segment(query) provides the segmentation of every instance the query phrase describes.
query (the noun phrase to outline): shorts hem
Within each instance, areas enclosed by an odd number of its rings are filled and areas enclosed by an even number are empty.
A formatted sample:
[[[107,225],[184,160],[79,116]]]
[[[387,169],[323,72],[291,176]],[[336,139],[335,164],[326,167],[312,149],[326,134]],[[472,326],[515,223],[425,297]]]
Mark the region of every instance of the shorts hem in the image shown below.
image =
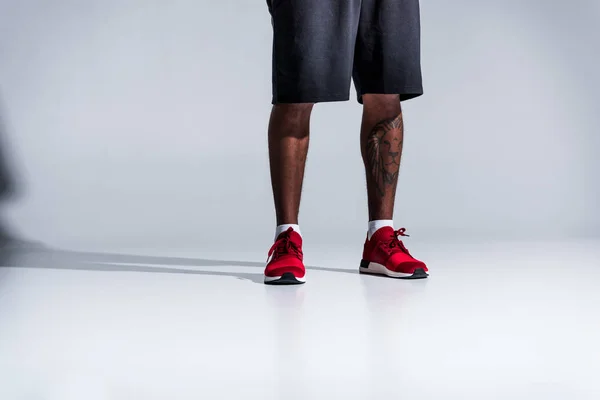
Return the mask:
[[[349,92],[348,94],[331,95],[323,96],[315,96],[295,97],[285,96],[287,97],[272,98],[271,104],[290,104],[313,103],[336,102],[348,101],[350,98]]]
[[[391,90],[379,91],[367,91],[363,93],[357,95],[357,99],[358,103],[363,104],[362,97],[365,94],[399,94],[401,102],[416,98],[422,96],[424,92],[422,87],[406,87],[401,89],[392,91]]]

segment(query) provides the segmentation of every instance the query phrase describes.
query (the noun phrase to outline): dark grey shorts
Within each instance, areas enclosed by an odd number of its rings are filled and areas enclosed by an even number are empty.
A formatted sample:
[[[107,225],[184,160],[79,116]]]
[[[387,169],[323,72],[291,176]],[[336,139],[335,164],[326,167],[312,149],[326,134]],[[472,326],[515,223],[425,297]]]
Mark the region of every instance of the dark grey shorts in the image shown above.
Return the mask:
[[[362,95],[367,93],[382,94],[399,94],[403,101],[423,94],[420,60],[420,21],[419,0],[267,0],[272,19],[274,35],[273,42],[273,69],[272,73],[273,93],[273,103],[310,103],[349,100],[350,81],[354,80],[359,102],[362,103]]]

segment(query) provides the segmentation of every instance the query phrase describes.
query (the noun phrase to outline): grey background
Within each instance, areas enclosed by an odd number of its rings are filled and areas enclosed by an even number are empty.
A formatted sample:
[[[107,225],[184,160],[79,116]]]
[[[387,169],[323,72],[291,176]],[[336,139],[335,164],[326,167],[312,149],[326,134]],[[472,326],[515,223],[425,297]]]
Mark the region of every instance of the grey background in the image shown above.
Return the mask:
[[[274,226],[265,135],[270,106],[271,26],[264,0],[183,1],[117,0],[0,0],[0,111],[3,149],[16,189],[13,197],[4,201],[2,216],[17,236],[54,246],[71,249],[184,247],[207,248],[226,245],[269,246]],[[539,239],[594,236],[600,234],[600,163],[597,158],[599,122],[597,96],[600,88],[598,27],[600,7],[596,1],[445,1],[423,0],[422,6],[424,97],[405,103],[406,141],[399,188],[396,221],[420,240]],[[319,243],[361,243],[366,229],[366,200],[358,140],[361,108],[355,101],[317,105],[312,122],[312,136],[300,222],[306,238]]]

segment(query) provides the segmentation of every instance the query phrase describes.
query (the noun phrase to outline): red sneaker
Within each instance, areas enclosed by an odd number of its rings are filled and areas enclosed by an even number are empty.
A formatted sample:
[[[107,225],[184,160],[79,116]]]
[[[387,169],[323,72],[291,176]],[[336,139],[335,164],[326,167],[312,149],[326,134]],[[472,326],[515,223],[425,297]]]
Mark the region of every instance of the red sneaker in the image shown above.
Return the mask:
[[[265,284],[284,285],[301,284],[305,283],[305,267],[303,263],[302,242],[301,236],[290,227],[287,231],[280,234],[269,251],[269,259],[265,269]]]
[[[428,278],[428,269],[424,263],[412,257],[400,239],[399,241],[399,236],[406,236],[404,227],[396,231],[391,227],[382,227],[374,233],[371,239],[365,242],[362,260],[360,266],[360,273],[383,275],[395,278],[413,279]]]

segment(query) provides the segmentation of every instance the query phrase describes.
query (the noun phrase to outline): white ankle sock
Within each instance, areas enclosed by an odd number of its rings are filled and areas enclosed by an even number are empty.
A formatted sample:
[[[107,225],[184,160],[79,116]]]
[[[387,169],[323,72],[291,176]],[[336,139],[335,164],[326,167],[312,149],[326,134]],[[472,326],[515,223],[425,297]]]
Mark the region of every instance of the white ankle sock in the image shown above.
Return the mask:
[[[291,228],[302,237],[299,225],[295,224],[284,224],[276,227],[275,238],[277,241],[277,237],[282,233],[286,231],[291,227]]]
[[[369,221],[368,226],[368,239],[370,240],[374,233],[381,228],[384,227],[388,226],[393,228],[393,220],[375,220],[373,221]]]

